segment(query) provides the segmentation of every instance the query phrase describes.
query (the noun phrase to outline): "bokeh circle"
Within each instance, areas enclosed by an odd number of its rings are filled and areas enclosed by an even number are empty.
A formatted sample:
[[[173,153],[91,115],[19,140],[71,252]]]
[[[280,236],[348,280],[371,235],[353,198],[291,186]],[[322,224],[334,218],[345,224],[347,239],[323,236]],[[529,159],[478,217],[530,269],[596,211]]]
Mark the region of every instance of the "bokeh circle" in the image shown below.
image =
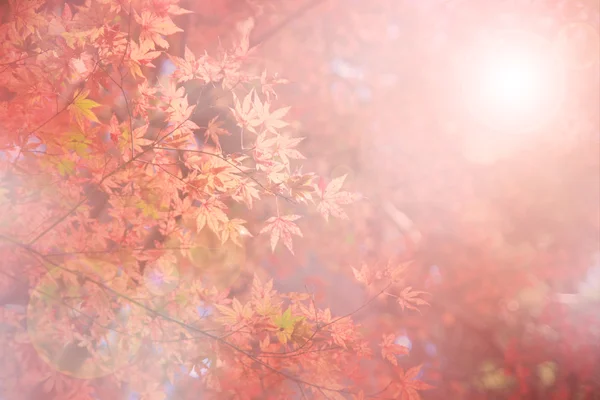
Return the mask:
[[[232,286],[239,278],[246,264],[246,259],[247,255],[245,246],[239,246],[231,241],[229,241],[222,245],[204,246],[200,245],[190,250],[192,263],[198,277],[207,286],[213,285],[218,289],[223,290]]]
[[[153,295],[160,296],[164,296],[170,293],[177,288],[180,282],[180,275],[175,260],[171,260],[164,257],[150,263],[144,269],[143,277],[145,286]]]
[[[59,372],[80,379],[92,379],[106,376],[127,365],[137,353],[141,343],[141,331],[145,315],[144,310],[132,303],[127,293],[135,289],[135,283],[119,268],[107,262],[84,260],[67,263],[52,269],[42,277],[31,293],[27,311],[27,327],[30,340],[40,356],[46,363]]]
[[[565,67],[552,49],[552,43],[546,37],[530,31],[515,29],[503,29],[484,34],[475,41],[465,57],[462,76],[465,99],[472,118],[480,124],[496,132],[496,138],[489,137],[491,142],[500,135],[519,137],[526,133],[538,130],[541,126],[552,122],[551,118],[562,103],[565,89]],[[518,69],[522,69],[522,77],[514,77],[523,82],[514,82],[515,86],[510,94],[507,86],[509,82],[502,82],[503,67],[506,75],[517,75]],[[489,89],[498,91],[496,99],[489,98]]]

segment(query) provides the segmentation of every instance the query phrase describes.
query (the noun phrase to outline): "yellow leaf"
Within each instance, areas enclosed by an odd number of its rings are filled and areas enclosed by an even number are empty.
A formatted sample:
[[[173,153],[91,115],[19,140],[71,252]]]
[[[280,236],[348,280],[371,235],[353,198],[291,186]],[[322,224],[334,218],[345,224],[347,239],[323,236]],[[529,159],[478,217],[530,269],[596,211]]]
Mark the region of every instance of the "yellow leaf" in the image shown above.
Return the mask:
[[[80,132],[75,132],[69,135],[69,140],[66,144],[66,147],[71,150],[73,150],[81,157],[87,157],[87,150],[91,142],[88,138],[86,138],[84,134]]]
[[[277,335],[280,342],[284,344],[291,339],[294,332],[295,325],[304,319],[303,317],[297,317],[292,316],[291,312],[291,308],[288,307],[286,311],[280,316],[274,318],[274,323],[277,328],[279,328]]]
[[[68,108],[71,114],[75,118],[79,125],[83,125],[83,120],[86,119],[94,122],[99,123],[99,121],[96,116],[92,111],[92,109],[100,106],[100,104],[92,100],[87,98],[90,90],[85,90],[77,94],[71,104]]]
[[[73,173],[75,169],[75,162],[71,160],[67,159],[62,159],[59,163],[57,167],[60,174],[64,176],[65,176],[69,175]]]
[[[136,204],[137,208],[141,209],[144,216],[153,218],[154,219],[158,219],[159,216],[157,211],[155,207],[151,204],[147,203],[143,200],[141,200]]]

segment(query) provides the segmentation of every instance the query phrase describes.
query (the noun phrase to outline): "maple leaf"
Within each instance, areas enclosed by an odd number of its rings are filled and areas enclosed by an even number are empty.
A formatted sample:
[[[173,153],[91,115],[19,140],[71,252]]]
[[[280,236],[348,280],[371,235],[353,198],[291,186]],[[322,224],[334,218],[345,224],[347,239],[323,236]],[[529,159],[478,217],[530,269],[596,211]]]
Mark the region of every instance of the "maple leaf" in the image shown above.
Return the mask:
[[[253,205],[253,199],[260,199],[259,193],[256,187],[256,182],[249,180],[245,180],[240,182],[234,193],[232,193],[232,198],[236,201],[245,203],[248,209],[252,209]]]
[[[169,107],[170,122],[177,126],[177,134],[171,135],[167,138],[167,141],[172,141],[174,136],[178,135],[182,135],[184,136],[189,134],[194,130],[199,128],[190,118],[195,109],[195,105],[189,105],[186,95],[181,91],[182,95],[170,99],[170,109]]]
[[[242,247],[241,236],[247,236],[251,237],[252,235],[245,226],[242,225],[247,222],[241,219],[235,218],[228,221],[225,228],[222,232],[221,243],[223,244],[229,239],[238,246]]]
[[[128,59],[124,61],[129,68],[132,73],[132,75],[141,78],[145,78],[143,73],[141,69],[142,66],[150,67],[151,68],[155,66],[151,63],[162,54],[160,51],[152,51],[146,48],[143,48],[134,41],[132,40],[129,45],[129,55]]]
[[[206,144],[209,139],[214,143],[218,151],[221,152],[221,147],[219,139],[219,135],[230,135],[232,134],[225,129],[221,128],[222,121],[217,121],[218,117],[216,116],[209,121],[208,126],[204,134],[205,138],[204,143]]]
[[[289,159],[306,159],[295,147],[306,138],[292,138],[288,137],[281,135],[283,136],[278,136],[275,145],[274,154],[278,155],[279,157],[286,166],[289,173],[290,163]]]
[[[136,203],[136,207],[140,209],[141,210],[143,215],[147,217],[151,217],[152,219],[156,219],[160,218],[158,212],[154,206],[154,205],[147,203],[143,200],[140,200]]]
[[[152,141],[144,138],[150,125],[147,123],[137,128],[134,128],[133,133],[133,147],[134,153],[138,153],[143,151],[143,147],[152,143]],[[131,156],[131,142],[132,140],[128,125],[124,123],[123,134],[123,138],[126,140],[119,142],[120,150],[125,151],[128,156]]]
[[[260,231],[260,234],[267,233],[271,233],[270,242],[273,253],[280,238],[282,239],[284,244],[293,255],[292,234],[302,237],[302,233],[297,225],[293,222],[299,219],[300,215],[288,215],[284,216],[271,217],[266,222],[267,225]]]
[[[258,275],[255,272],[253,278],[252,291],[252,295],[253,299],[260,299],[266,297],[272,297],[276,293],[273,289],[273,279],[268,280],[266,283],[262,283],[262,282]]]
[[[254,314],[249,303],[242,305],[237,298],[234,298],[231,307],[223,305],[215,304],[215,306],[222,316],[218,318],[218,321],[230,326],[234,326],[239,323],[244,322],[250,319]]]
[[[270,104],[268,100],[262,103],[255,92],[253,102],[257,120],[257,124],[263,124],[267,132],[277,133],[277,129],[284,128],[290,124],[282,120],[281,120],[289,111],[292,107],[284,107],[271,112],[270,111]]]
[[[267,186],[270,194],[276,193],[280,193],[282,188],[281,187],[285,181],[287,176],[287,172],[286,167],[284,164],[275,163],[268,169],[267,178],[269,182]]]
[[[66,144],[66,148],[75,151],[75,153],[81,157],[86,157],[88,148],[91,142],[82,132],[74,132],[69,135],[69,140]]]
[[[412,291],[412,287],[409,286],[402,290],[402,291],[397,297],[397,303],[401,306],[402,310],[409,309],[415,310],[420,312],[421,311],[415,306],[420,305],[429,305],[429,303],[422,299],[417,296],[428,293],[421,291]]]
[[[394,343],[396,336],[393,334],[384,334],[383,339],[380,345],[382,357],[397,367],[398,364],[396,355],[401,355],[408,354],[409,350],[407,347],[399,345]]]
[[[320,194],[321,200],[317,207],[317,209],[325,219],[327,222],[330,215],[343,219],[348,219],[347,215],[340,206],[350,204],[361,199],[363,196],[357,193],[352,193],[340,190],[347,176],[347,174],[334,179],[324,188],[320,189]]]
[[[177,68],[174,72],[173,77],[178,81],[176,82],[181,83],[198,78],[200,76],[198,71],[199,71],[201,64],[200,60],[197,60],[192,51],[186,46],[184,52],[184,58],[176,57],[178,56],[168,55],[173,62]]]
[[[73,174],[75,170],[76,163],[69,159],[63,158],[57,163],[57,168],[59,172],[62,176],[67,176]]]
[[[281,315],[274,318],[273,321],[275,325],[278,329],[277,332],[277,336],[281,343],[286,344],[292,337],[296,324],[304,320],[304,317],[300,316],[292,316],[291,309],[289,306],[286,311]]]
[[[289,188],[291,197],[295,200],[300,202],[306,204],[313,201],[312,194],[315,192],[313,182],[315,175],[313,174],[305,174],[301,175],[295,175],[290,177],[286,183],[286,186]]]
[[[419,365],[405,371],[403,368],[397,368],[396,371],[398,377],[398,381],[394,382],[393,386],[395,390],[394,398],[398,397],[401,400],[420,400],[421,398],[419,391],[428,390],[434,387],[422,381],[415,379],[418,375],[423,365]]]
[[[370,285],[373,279],[372,273],[369,268],[366,264],[363,264],[360,270],[356,269],[357,268],[352,267],[352,270],[354,275],[357,280],[358,281],[368,286]]]
[[[162,37],[183,31],[174,24],[170,17],[158,15],[147,10],[143,10],[140,16],[134,9],[134,17],[136,21],[141,27],[141,31],[139,36],[140,48],[142,52],[146,52],[150,50],[153,50],[158,46],[168,50],[170,44]]]
[[[273,288],[273,280],[271,279],[263,284],[257,275],[255,273],[252,286],[252,300],[258,315],[266,316],[276,314],[279,310],[280,303],[275,296],[276,292]]]
[[[84,120],[89,120],[94,122],[99,123],[99,121],[96,116],[92,111],[93,108],[100,107],[100,104],[94,101],[87,98],[90,91],[86,89],[78,93],[74,98],[72,102],[68,107],[68,109],[79,125],[83,127]]]
[[[199,212],[197,216],[197,232],[200,232],[206,224],[217,236],[220,236],[220,225],[228,222],[228,218],[224,211],[227,209],[226,205],[220,201],[214,198],[211,198],[203,203],[199,208]]]
[[[273,166],[273,155],[274,151],[273,149],[277,142],[277,137],[267,138],[267,132],[261,132],[257,137],[255,142],[254,149],[254,159],[257,164],[257,169],[261,170],[265,170]]]
[[[248,130],[251,132],[256,133],[255,127],[259,126],[261,122],[253,106],[252,97],[256,95],[254,89],[249,93],[247,94],[242,102],[240,102],[235,92],[233,94],[234,108],[230,108],[237,122],[238,126]]]

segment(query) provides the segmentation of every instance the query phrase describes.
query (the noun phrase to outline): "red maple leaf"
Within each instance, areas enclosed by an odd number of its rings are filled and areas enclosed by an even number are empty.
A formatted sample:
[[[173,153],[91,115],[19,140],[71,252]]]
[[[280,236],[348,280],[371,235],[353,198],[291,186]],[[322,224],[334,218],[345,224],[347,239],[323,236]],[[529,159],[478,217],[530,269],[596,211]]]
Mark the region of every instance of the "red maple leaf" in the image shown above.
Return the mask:
[[[222,122],[217,120],[219,116],[216,116],[209,121],[208,126],[204,134],[205,138],[204,143],[206,144],[209,139],[213,142],[219,152],[221,152],[221,147],[219,139],[219,135],[230,135],[232,134],[225,129],[221,128]]]
[[[406,309],[410,309],[415,310],[421,312],[416,306],[421,305],[429,305],[428,302],[418,297],[419,296],[427,293],[422,291],[413,291],[411,286],[409,286],[402,290],[402,291],[397,297],[397,302],[401,305],[402,310]]]
[[[397,359],[396,355],[401,355],[408,354],[409,350],[407,347],[399,345],[394,342],[396,337],[394,334],[384,334],[383,339],[380,345],[382,357],[394,365],[398,365]]]
[[[419,380],[415,379],[419,373],[423,365],[421,365],[405,370],[401,368],[397,368],[398,380],[391,385],[395,391],[393,397],[402,400],[420,400],[421,398],[419,391],[428,390],[433,388],[433,386]]]

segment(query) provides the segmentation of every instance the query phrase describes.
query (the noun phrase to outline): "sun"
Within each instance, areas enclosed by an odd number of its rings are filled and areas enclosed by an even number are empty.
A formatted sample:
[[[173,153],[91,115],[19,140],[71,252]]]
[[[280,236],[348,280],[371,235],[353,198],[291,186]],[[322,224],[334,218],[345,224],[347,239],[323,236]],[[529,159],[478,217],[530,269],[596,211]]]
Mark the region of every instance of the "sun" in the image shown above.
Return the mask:
[[[524,113],[532,111],[540,102],[544,86],[542,71],[544,67],[539,61],[526,55],[510,54],[484,66],[482,73],[481,94],[482,99],[492,107],[500,108],[512,113]]]
[[[514,154],[538,141],[558,117],[565,93],[565,66],[549,40],[542,36],[525,30],[497,30],[487,33],[482,33],[467,46],[464,58],[460,60],[459,85],[462,89],[461,98],[467,120],[467,128],[464,134],[463,149],[466,158],[476,163],[492,163],[510,154]]]
[[[542,124],[550,121],[550,117],[562,99],[563,75],[561,64],[552,51],[550,43],[540,36],[524,31],[514,31],[501,31],[485,37],[473,46],[468,72],[464,78],[467,83],[467,100],[472,114],[477,120],[491,128],[506,135],[520,134],[537,130]]]

